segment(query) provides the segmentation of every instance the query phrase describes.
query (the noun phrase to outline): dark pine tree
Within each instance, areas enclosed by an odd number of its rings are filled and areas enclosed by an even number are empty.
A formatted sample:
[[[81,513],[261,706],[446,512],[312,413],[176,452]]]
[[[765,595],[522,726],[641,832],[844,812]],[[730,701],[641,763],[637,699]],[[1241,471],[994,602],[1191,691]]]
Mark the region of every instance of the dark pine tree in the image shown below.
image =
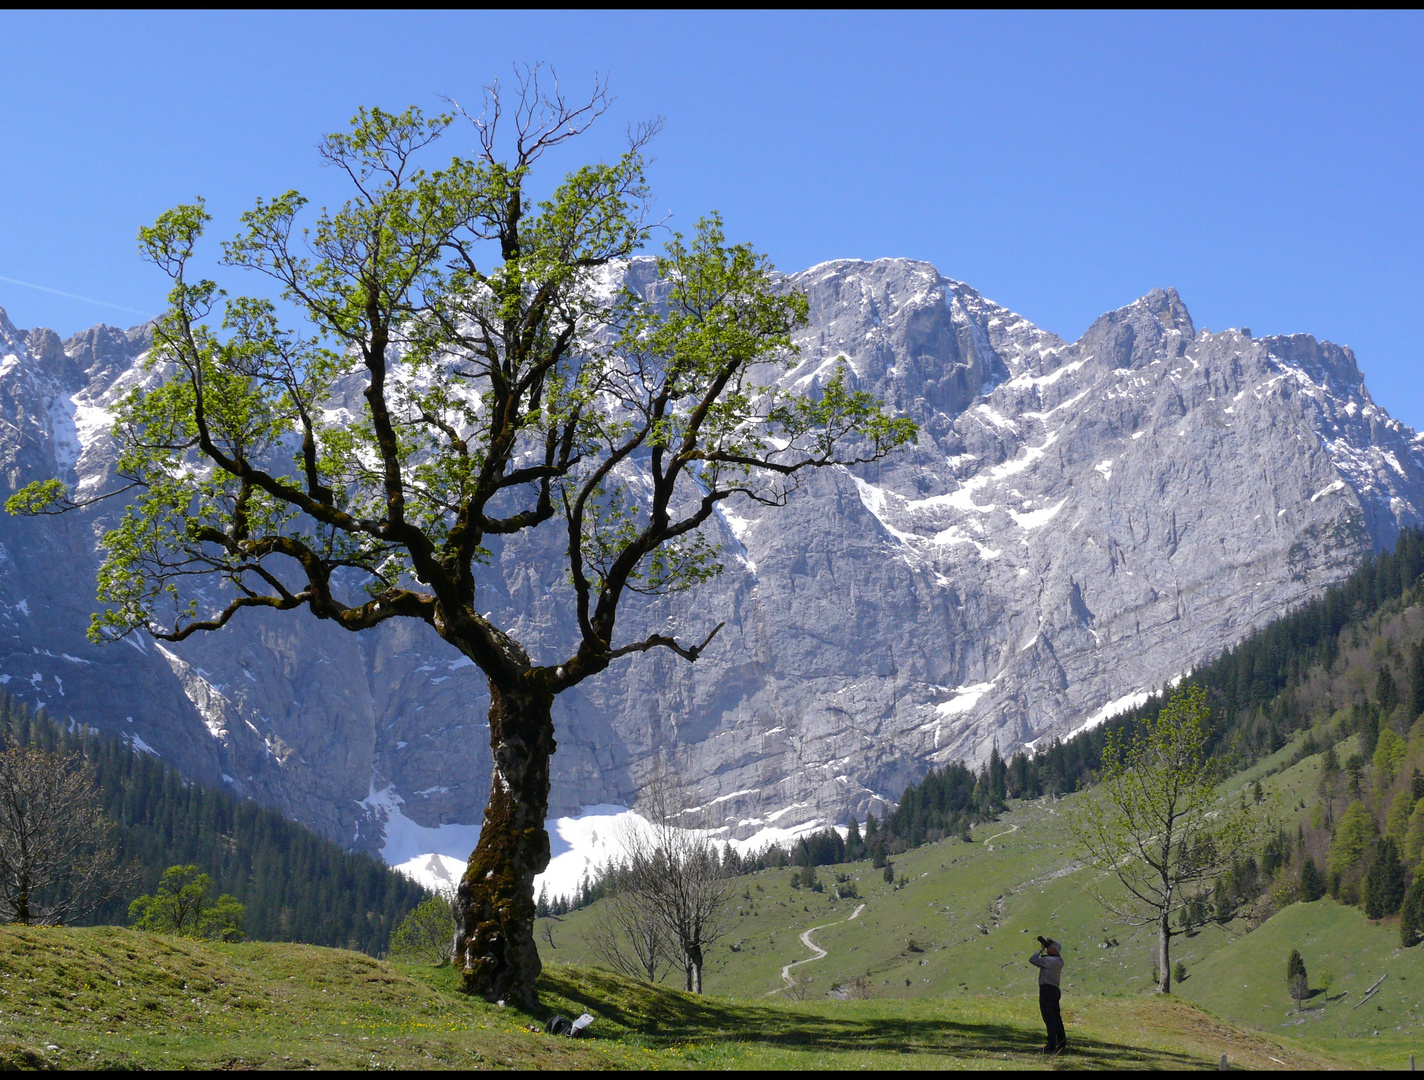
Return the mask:
[[[1375,919],[1384,918],[1399,913],[1405,894],[1407,881],[1405,868],[1401,860],[1397,844],[1392,838],[1386,837],[1380,841],[1376,849],[1375,857],[1366,876],[1363,899],[1364,910],[1368,918]]]
[[[1366,761],[1371,758],[1378,744],[1380,724],[1380,718],[1376,710],[1366,703],[1359,708],[1358,727],[1361,748],[1360,754]]]
[[[998,751],[997,742],[992,749],[986,772],[987,792],[993,808],[998,809],[1004,808],[1007,795],[1007,768]]]
[[[863,842],[858,823],[853,814],[849,820],[845,842],[846,861],[855,861],[861,858]]]
[[[1408,694],[1409,718],[1414,719],[1424,712],[1424,642],[1415,642],[1411,647],[1409,655],[1407,688]]]
[[[1314,858],[1307,855],[1302,862],[1299,886],[1299,895],[1302,902],[1313,902],[1322,898],[1326,892],[1326,882]]]
[[[1424,877],[1416,879],[1407,891],[1401,909],[1401,942],[1404,947],[1409,948],[1424,940]]]
[[[1297,976],[1304,978],[1308,975],[1303,958],[1297,949],[1292,949],[1288,957],[1287,972],[1287,982]]]
[[[1382,664],[1378,669],[1375,696],[1381,716],[1387,717],[1399,703],[1398,689],[1390,669],[1387,665]]]

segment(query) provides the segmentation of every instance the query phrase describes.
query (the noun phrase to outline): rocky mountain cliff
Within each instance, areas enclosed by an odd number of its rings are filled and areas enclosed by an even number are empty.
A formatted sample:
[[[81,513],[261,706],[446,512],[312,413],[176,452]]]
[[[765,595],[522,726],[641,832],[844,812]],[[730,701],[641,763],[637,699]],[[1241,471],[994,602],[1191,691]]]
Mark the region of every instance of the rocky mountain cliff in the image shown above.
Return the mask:
[[[718,642],[696,665],[658,654],[632,658],[559,700],[554,812],[600,803],[630,803],[652,758],[670,755],[734,834],[836,819],[891,801],[931,764],[1009,750],[1092,723],[1186,671],[1347,572],[1365,552],[1424,519],[1424,442],[1372,402],[1351,350],[1300,335],[1254,339],[1248,330],[1197,331],[1175,291],[1157,291],[1099,320],[1069,344],[920,262],[827,262],[788,279],[811,298],[800,363],[783,380],[804,389],[845,361],[858,382],[922,425],[917,447],[877,466],[812,475],[781,510],[730,501],[718,517],[726,572],[694,593],[628,609],[627,637],[668,625],[690,638],[725,620]],[[431,850],[464,857],[473,843],[488,784],[487,697],[479,672],[421,626],[392,624],[355,636],[301,615],[246,615],[221,633],[162,648],[149,640],[98,648],[85,641],[101,532],[122,508],[104,502],[84,514],[27,520],[0,517],[0,684],[57,715],[116,730],[198,777],[261,800],[345,843],[400,859]],[[51,330],[19,331],[0,313],[0,464],[6,494],[32,479],[57,475],[96,495],[112,484],[107,410],[133,381],[147,334],[100,326],[62,342]],[[544,535],[496,547],[486,604],[537,656],[552,657],[573,640],[562,572]],[[652,262],[634,259],[626,280],[648,287]]]

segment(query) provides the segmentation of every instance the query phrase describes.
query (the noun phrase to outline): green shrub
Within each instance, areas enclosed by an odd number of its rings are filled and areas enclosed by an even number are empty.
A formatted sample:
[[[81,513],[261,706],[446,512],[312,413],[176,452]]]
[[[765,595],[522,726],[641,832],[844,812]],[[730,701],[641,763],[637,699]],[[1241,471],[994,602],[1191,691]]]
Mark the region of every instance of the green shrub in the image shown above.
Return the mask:
[[[389,949],[390,958],[422,961],[438,967],[450,961],[455,926],[453,906],[449,895],[438,893],[423,902],[407,915],[392,934]]]
[[[1410,818],[1415,806],[1416,800],[1410,789],[1404,788],[1394,799],[1386,818],[1385,834],[1402,845],[1405,841]]]
[[[1379,733],[1377,744],[1372,757],[1375,784],[1382,789],[1387,788],[1392,782],[1398,769],[1404,762],[1406,755],[1406,743],[1391,729],[1387,727]]]
[[[1412,812],[1406,829],[1403,847],[1405,856],[1410,864],[1417,864],[1424,853],[1424,798],[1420,798]]]
[[[1330,872],[1347,877],[1363,862],[1378,831],[1374,818],[1357,798],[1350,803],[1340,819],[1330,846],[1328,858]]]
[[[225,941],[241,941],[245,936],[243,925],[246,912],[245,906],[230,895],[223,894],[211,899],[212,879],[195,865],[180,865],[165,869],[154,894],[141,896],[132,902],[129,909],[129,921],[137,929],[203,939]]]

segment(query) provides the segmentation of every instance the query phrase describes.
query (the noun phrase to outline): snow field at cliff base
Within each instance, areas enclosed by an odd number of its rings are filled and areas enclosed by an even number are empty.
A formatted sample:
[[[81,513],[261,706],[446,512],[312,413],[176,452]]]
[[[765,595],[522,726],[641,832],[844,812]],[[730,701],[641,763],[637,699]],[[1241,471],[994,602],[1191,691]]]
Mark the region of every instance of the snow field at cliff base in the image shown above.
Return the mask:
[[[627,836],[649,834],[648,822],[630,808],[613,805],[588,806],[581,815],[547,819],[546,826],[551,842],[551,861],[546,871],[535,879],[535,895],[546,889],[549,897],[575,897],[582,881],[595,879],[601,868],[624,857]],[[433,891],[449,891],[457,886],[478,838],[478,827],[467,826],[421,827],[403,816],[396,804],[386,819],[386,844],[381,851],[382,858],[395,869]],[[825,827],[820,821],[810,821],[790,829],[764,828],[745,840],[727,839],[716,831],[688,830],[720,844],[727,844],[740,854],[755,853],[771,845],[790,846],[801,836]],[[429,850],[433,843],[441,845],[436,851]]]

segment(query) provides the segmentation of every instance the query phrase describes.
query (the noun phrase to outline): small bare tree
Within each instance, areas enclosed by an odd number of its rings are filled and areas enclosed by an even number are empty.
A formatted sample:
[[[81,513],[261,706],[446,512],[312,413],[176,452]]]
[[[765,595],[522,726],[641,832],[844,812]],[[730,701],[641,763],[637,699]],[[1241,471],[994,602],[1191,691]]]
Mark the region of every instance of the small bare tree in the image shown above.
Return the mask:
[[[733,883],[724,870],[720,846],[693,826],[701,823],[690,809],[685,787],[664,767],[659,766],[644,789],[638,808],[649,827],[629,833],[624,843],[629,852],[629,874],[637,894],[666,934],[675,963],[684,970],[686,991],[701,994],[705,950],[721,938],[729,926],[729,903],[733,895]]]
[[[0,919],[21,924],[58,924],[77,919],[119,895],[129,880],[119,862],[113,824],[104,814],[99,791],[88,768],[78,754],[50,753],[33,747],[13,746],[0,750]]]
[[[626,863],[605,872],[609,892],[595,910],[589,943],[597,957],[610,968],[628,976],[657,983],[666,977],[676,957],[676,950],[665,925],[645,886],[644,875],[636,870],[634,864]]]

